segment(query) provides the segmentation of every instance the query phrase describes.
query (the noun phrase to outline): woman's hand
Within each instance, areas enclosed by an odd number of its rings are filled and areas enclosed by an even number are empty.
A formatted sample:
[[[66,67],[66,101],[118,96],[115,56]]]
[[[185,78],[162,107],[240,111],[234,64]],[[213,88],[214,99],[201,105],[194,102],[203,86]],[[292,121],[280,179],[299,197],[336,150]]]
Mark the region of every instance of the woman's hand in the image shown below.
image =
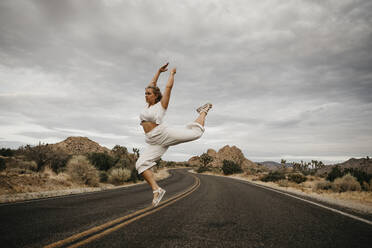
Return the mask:
[[[166,63],[166,64],[161,67],[160,67],[158,71],[160,72],[164,72],[168,70],[166,67],[168,66],[169,62]]]
[[[172,68],[171,73],[170,71],[171,75],[177,74],[176,73],[176,68]]]

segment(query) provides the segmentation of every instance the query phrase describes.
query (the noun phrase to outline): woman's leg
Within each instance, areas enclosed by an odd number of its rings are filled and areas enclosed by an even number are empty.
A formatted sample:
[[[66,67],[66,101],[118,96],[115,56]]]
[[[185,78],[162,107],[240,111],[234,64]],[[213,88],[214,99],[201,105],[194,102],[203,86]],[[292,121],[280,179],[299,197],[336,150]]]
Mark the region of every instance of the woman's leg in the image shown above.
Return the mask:
[[[154,178],[154,176],[151,170],[152,169],[149,169],[145,170],[142,174],[145,179],[152,189],[154,191],[158,189],[159,187]]]
[[[204,126],[205,122],[205,119],[207,114],[204,112],[200,112],[200,114],[196,120],[194,121],[196,122],[203,126]]]
[[[146,169],[142,174],[145,179],[147,182],[151,187],[154,193],[153,194],[153,199],[152,204],[154,207],[159,204],[159,203],[163,197],[166,191],[165,190],[160,188],[156,182],[154,178],[154,176],[151,170],[152,169]]]
[[[156,161],[160,159],[163,154],[167,151],[168,147],[163,146],[159,145],[155,145],[147,144],[143,152],[142,152],[137,160],[136,164],[136,168],[139,174],[141,174],[141,173],[152,189],[153,191],[159,188],[159,187],[155,180],[152,172],[151,169],[156,163]]]
[[[204,125],[206,114],[207,113],[200,113],[199,117],[193,122],[190,123],[186,125],[186,127],[177,128],[173,127],[167,127],[165,131],[166,132],[165,139],[164,139],[162,144],[166,146],[173,146],[178,144],[192,141],[200,138],[203,134],[205,129],[204,130]]]

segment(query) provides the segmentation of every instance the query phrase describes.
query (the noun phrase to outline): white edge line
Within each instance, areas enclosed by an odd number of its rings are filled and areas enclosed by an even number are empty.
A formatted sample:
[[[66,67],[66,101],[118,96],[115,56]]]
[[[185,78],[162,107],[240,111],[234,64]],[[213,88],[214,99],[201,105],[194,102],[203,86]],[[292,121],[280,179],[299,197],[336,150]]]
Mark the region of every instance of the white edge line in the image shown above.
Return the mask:
[[[273,191],[279,193],[298,199],[312,204],[329,210],[340,214],[360,221],[370,225],[372,225],[372,221],[367,220],[357,216],[350,214],[347,213],[330,207],[304,199],[287,193],[274,189],[270,188],[267,186],[262,186],[258,184],[253,183],[249,181],[244,180],[239,178],[228,177],[220,176],[221,177],[233,179],[249,183],[249,184],[265,189]],[[210,175],[212,176],[219,176],[217,175]],[[209,175],[210,174],[203,174],[205,175]]]

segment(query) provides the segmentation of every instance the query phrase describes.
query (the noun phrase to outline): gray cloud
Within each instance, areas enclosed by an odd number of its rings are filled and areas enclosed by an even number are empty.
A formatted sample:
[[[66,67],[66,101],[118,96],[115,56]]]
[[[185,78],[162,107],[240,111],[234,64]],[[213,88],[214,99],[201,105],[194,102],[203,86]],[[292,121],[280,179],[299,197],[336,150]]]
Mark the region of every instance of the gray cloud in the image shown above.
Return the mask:
[[[0,106],[1,144],[61,140],[65,137],[81,132],[108,146],[118,142],[122,145],[144,147],[143,133],[138,124],[138,113],[145,104],[143,91],[157,68],[167,61],[178,68],[176,80],[166,120],[171,125],[179,125],[196,119],[195,107],[207,101],[214,102],[214,107],[207,121],[207,131],[201,140],[175,148],[163,158],[182,160],[187,158],[185,154],[199,154],[210,147],[217,149],[226,144],[238,144],[245,154],[254,158],[264,157],[279,158],[286,155],[323,157],[366,156],[371,149],[372,133],[370,128],[372,99],[372,3],[368,1],[305,1],[300,3],[268,1],[209,1],[197,2],[104,0],[87,2],[71,1],[1,1],[0,6],[0,84]],[[163,74],[159,81],[160,88],[164,88],[168,74]]]

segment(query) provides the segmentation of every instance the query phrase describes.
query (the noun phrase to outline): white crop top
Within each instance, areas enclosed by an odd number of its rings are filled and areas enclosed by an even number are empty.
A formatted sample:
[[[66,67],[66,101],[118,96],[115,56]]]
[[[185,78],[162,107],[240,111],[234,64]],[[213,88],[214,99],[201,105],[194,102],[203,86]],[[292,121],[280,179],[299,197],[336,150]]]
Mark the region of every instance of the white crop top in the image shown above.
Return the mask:
[[[164,116],[165,116],[166,109],[164,109],[160,101],[159,102],[149,107],[146,106],[140,114],[140,118],[141,122],[144,121],[148,121],[153,122],[157,124],[161,124]]]

